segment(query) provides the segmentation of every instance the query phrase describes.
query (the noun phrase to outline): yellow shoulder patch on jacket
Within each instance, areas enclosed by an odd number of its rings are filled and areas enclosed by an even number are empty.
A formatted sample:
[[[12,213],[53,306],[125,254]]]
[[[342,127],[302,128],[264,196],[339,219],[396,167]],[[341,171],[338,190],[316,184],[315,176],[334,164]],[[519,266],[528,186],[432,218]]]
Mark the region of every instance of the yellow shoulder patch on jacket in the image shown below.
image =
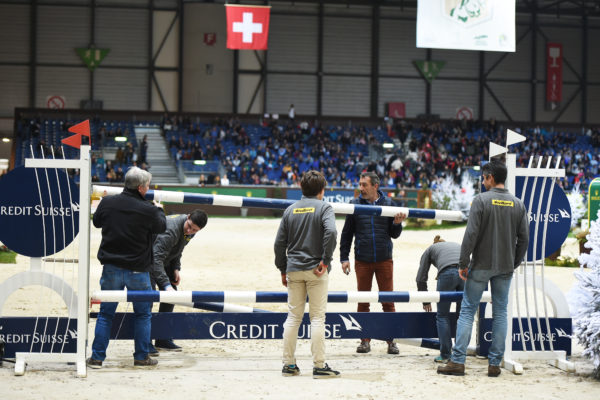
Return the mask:
[[[513,201],[494,199],[492,199],[492,204],[497,206],[514,207],[514,203]]]
[[[305,208],[298,208],[293,210],[293,214],[298,214],[313,213],[315,212],[315,208],[313,207],[307,207]]]

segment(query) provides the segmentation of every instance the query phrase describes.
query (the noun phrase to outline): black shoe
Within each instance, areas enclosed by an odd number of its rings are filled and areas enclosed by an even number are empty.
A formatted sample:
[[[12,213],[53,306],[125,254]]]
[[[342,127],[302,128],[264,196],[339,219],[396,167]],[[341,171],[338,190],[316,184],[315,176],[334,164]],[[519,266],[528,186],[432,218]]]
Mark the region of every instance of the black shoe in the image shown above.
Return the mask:
[[[173,340],[169,339],[156,339],[155,342],[154,346],[159,350],[171,351],[176,352],[181,352],[182,348],[174,343]]]
[[[394,342],[389,342],[388,345],[387,353],[390,354],[395,355],[399,354],[399,350]]]
[[[93,369],[101,369],[103,364],[103,361],[101,361],[94,359],[91,357],[86,360],[86,362],[87,366]]]
[[[362,339],[360,345],[357,347],[356,352],[359,353],[369,353],[371,349],[370,347],[370,343],[368,340]]]
[[[159,356],[159,352],[150,342],[149,347],[148,355],[152,357],[157,357]]]
[[[152,358],[148,357],[146,359],[142,360],[134,360],[134,366],[139,367],[153,367],[157,365],[158,363],[158,361]]]
[[[295,376],[300,375],[300,370],[297,365],[285,365],[282,370],[282,375],[285,377]]]
[[[313,370],[313,378],[316,379],[320,379],[337,378],[341,377],[341,375],[339,371],[332,370],[326,363],[323,368],[318,368],[314,367]]]

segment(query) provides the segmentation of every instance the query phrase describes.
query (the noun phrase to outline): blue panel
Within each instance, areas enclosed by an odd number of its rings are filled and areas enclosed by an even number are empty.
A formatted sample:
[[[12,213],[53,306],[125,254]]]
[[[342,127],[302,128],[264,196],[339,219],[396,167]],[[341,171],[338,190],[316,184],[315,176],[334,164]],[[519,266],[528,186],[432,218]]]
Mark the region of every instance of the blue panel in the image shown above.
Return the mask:
[[[153,313],[151,338],[170,337],[177,339],[282,339],[283,325],[288,313],[177,313]],[[331,339],[353,339],[368,337],[377,339],[400,338],[437,338],[435,313],[392,313],[372,312],[370,313],[326,313],[326,338]],[[111,335],[111,339],[133,339],[133,313],[115,315],[115,321],[120,321],[125,314],[123,323],[113,323]],[[307,338],[309,330],[309,318],[307,312],[299,329],[299,338]]]
[[[0,182],[0,241],[12,250],[22,255],[33,257],[39,257],[51,255],[60,251],[70,244],[77,235],[79,226],[79,193],[78,186],[66,175],[65,170],[17,167],[5,175]]]
[[[76,319],[50,317],[49,318],[41,317],[39,319],[34,317],[5,317],[0,319],[0,337],[5,343],[5,352],[4,357],[9,358],[15,358],[15,352],[58,353],[75,353],[77,340],[77,323]]]
[[[542,260],[542,246],[545,238],[545,250],[544,258],[549,256],[561,247],[568,235],[571,224],[571,206],[563,190],[549,178],[537,178],[534,193],[533,188],[536,178],[529,178],[525,188],[525,177],[516,177],[516,195],[523,200],[525,206],[528,210],[529,223],[529,245],[527,253],[527,261]],[[545,223],[547,223],[547,231],[544,239],[543,232]],[[550,195],[552,195],[548,212],[546,212]],[[541,206],[537,205],[541,202]]]
[[[541,342],[543,342],[545,350],[550,350],[550,340],[554,350],[565,350],[567,355],[571,355],[571,350],[572,318],[549,318],[550,332],[547,331],[545,320],[541,320],[541,335],[538,334],[537,325],[532,319],[532,327],[535,350],[542,350],[541,346]],[[513,335],[512,339],[514,352],[523,350],[522,339],[526,340],[525,341],[526,350],[531,351],[532,347],[531,338],[529,330],[524,328],[529,326],[526,318],[521,319],[524,330],[523,339],[521,336],[518,322],[518,318],[513,318]],[[480,355],[487,355],[491,344],[492,318],[485,318],[480,323],[479,341],[480,345]]]

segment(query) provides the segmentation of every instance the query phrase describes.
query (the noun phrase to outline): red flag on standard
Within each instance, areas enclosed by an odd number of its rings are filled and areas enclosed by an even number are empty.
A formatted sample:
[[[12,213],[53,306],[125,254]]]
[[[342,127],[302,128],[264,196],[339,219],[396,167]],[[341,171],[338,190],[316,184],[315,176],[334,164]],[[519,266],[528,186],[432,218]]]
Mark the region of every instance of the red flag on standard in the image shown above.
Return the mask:
[[[270,6],[249,6],[226,4],[227,26],[227,49],[242,49],[267,50],[270,10]]]
[[[80,148],[81,144],[81,137],[84,136],[90,137],[90,129],[89,120],[86,120],[69,128],[68,131],[75,134],[71,136],[65,138],[61,140],[62,143],[71,147]]]
[[[90,129],[89,120],[86,120],[82,122],[73,126],[68,129],[69,132],[78,134],[90,137]]]

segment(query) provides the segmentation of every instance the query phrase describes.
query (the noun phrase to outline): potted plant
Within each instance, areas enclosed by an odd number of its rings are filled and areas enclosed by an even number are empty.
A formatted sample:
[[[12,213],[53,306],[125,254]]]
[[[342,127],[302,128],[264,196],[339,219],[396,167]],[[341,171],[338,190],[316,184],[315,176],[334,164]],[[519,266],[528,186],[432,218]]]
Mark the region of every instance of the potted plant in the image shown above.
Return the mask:
[[[585,247],[585,243],[587,242],[587,237],[589,233],[589,229],[586,229],[576,234],[576,237],[578,241],[580,254],[589,254],[591,250],[590,248]]]

